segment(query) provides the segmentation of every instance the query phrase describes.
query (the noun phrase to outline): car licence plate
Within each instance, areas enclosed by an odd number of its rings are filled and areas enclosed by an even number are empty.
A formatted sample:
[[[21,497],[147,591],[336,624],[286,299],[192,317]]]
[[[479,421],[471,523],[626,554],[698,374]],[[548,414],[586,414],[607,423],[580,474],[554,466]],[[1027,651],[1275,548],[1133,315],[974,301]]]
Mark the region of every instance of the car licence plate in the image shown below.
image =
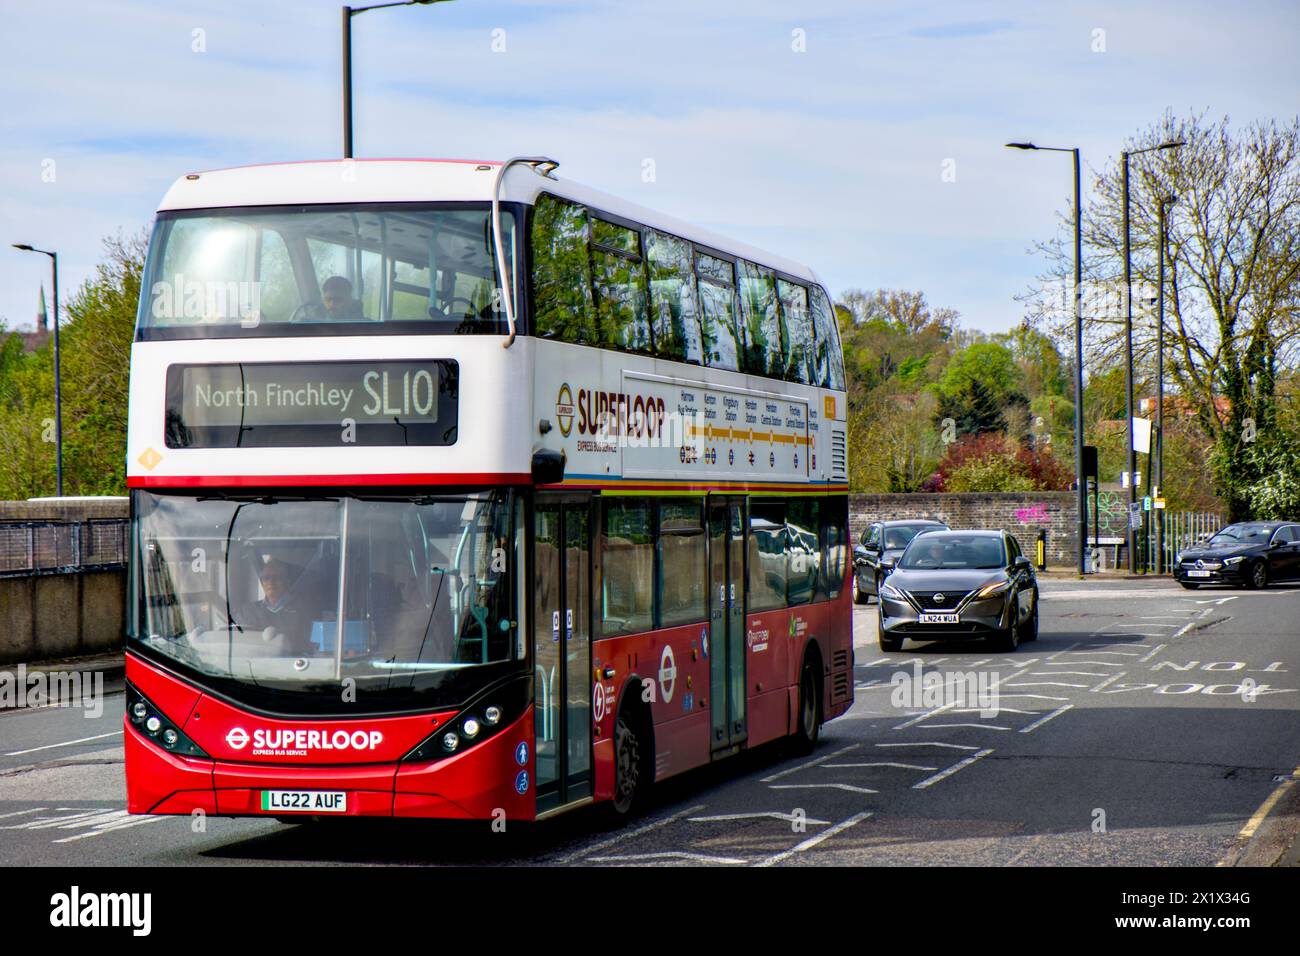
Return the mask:
[[[329,813],[346,813],[346,792],[310,791],[277,791],[261,791],[261,806],[264,811],[281,812]]]
[[[923,624],[955,624],[959,623],[959,615],[956,613],[934,613],[922,612],[919,616],[919,622]]]
[[[1211,576],[1210,570],[1195,569],[1187,571],[1188,577],[1203,578],[1207,578]]]

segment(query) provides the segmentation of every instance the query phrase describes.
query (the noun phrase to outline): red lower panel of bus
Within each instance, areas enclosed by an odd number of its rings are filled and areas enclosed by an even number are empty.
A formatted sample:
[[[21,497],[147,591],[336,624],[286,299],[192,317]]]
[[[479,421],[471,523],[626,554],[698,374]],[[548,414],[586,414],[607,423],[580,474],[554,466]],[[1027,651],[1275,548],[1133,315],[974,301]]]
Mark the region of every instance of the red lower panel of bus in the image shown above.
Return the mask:
[[[264,809],[263,794],[269,791],[309,791],[346,794],[342,815],[426,817],[531,819],[535,813],[533,757],[533,718],[531,706],[512,725],[450,757],[429,763],[403,764],[399,760],[453,714],[348,721],[274,720],[251,714],[202,693],[162,670],[128,654],[127,677],[144,696],[203,749],[223,759],[185,757],[168,752],[124,717],[128,811],[132,813],[191,814],[196,810],[224,816],[287,816],[293,811]],[[257,741],[273,742],[290,733],[294,742],[329,743],[335,733],[341,734],[334,749],[307,749],[311,763],[304,763],[301,752],[273,754],[268,746],[254,756]],[[361,751],[385,757],[376,763],[343,763]],[[247,754],[244,760],[228,759],[232,751]]]
[[[646,682],[655,684],[648,701],[654,726],[655,779],[660,780],[708,763],[711,759],[710,656],[715,651],[708,624],[692,624],[653,632],[602,639],[593,642],[593,665],[598,674],[610,668],[617,676],[596,685],[593,701],[596,736],[596,798],[613,795],[601,785],[612,787],[614,722],[630,688],[646,698]],[[822,714],[828,720],[845,713],[852,705],[851,611],[847,589],[836,599],[747,615],[745,639],[746,747],[757,747],[794,733],[797,719],[800,671],[810,642],[815,641],[822,668]]]

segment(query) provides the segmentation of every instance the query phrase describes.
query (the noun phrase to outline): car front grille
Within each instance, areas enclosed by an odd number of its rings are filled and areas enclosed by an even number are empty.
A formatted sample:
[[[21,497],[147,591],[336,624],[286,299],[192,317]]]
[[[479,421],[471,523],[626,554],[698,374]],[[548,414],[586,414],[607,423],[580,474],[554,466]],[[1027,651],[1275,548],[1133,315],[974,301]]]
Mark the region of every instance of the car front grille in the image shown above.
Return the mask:
[[[951,611],[958,607],[970,592],[966,592],[951,590],[930,590],[926,591],[909,591],[909,595],[918,606],[927,611]],[[935,601],[936,595],[943,595],[943,601]]]

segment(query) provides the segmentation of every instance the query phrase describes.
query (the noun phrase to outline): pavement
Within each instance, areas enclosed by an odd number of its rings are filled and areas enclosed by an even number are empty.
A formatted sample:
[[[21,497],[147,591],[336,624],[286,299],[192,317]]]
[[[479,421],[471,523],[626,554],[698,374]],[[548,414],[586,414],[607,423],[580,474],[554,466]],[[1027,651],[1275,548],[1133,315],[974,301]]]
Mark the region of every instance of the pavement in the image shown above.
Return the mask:
[[[855,608],[855,706],[827,725],[813,755],[796,759],[780,746],[764,747],[660,783],[642,817],[613,829],[596,807],[537,824],[512,823],[500,834],[483,824],[377,820],[288,825],[262,819],[128,817],[123,810],[121,692],[105,692],[100,713],[69,707],[23,708],[0,714],[0,858],[8,865],[493,865],[581,866],[1054,865],[1297,866],[1300,856],[1300,587],[1274,586],[1256,593],[1218,588],[1184,591],[1166,578],[1110,578],[1042,575],[1041,639],[1006,655],[972,645],[908,642],[897,654],[878,651],[874,605]],[[915,693],[936,678],[993,693],[997,712],[950,696],[938,704]]]

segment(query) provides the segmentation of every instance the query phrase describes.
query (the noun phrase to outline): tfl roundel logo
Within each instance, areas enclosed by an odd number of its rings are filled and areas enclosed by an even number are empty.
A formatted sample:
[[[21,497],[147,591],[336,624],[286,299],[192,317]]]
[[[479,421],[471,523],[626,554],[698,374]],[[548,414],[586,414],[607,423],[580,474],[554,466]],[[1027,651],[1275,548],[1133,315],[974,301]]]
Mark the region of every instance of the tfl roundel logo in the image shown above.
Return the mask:
[[[569,436],[572,428],[574,413],[574,408],[572,394],[568,383],[563,383],[559,390],[556,405],[556,417],[561,433],[565,437]]]
[[[227,734],[225,740],[230,747],[235,750],[242,750],[249,742],[249,734],[242,727],[234,727]]]

